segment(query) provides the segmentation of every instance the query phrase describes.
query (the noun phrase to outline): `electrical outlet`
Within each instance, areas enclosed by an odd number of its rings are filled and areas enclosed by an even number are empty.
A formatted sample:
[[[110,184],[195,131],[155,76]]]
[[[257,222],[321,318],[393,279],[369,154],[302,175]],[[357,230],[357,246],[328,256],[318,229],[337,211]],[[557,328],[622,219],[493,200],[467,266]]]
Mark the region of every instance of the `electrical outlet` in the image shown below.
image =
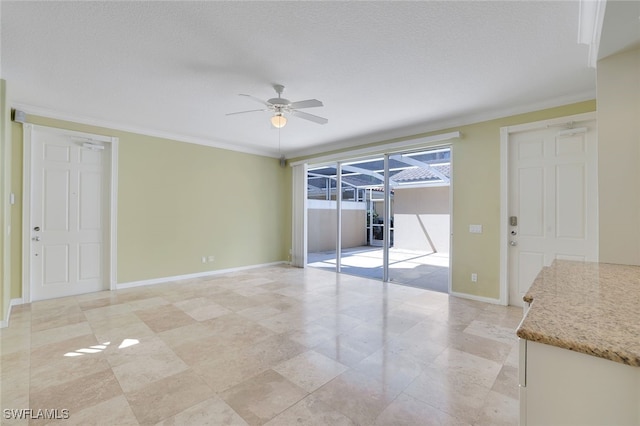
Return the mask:
[[[482,225],[478,224],[472,224],[470,225],[469,226],[469,232],[472,233],[480,234],[483,232],[483,228]]]
[[[209,256],[208,257],[208,261],[210,262],[214,262],[215,260],[215,256],[211,255]]]
[[[477,282],[478,278],[477,273],[472,273],[471,276],[471,281],[473,282]]]

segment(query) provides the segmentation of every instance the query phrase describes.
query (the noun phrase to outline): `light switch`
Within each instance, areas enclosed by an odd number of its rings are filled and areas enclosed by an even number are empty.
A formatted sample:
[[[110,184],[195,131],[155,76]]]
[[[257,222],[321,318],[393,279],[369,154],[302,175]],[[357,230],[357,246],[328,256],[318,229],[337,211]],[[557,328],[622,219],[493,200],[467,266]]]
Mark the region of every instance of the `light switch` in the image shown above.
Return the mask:
[[[478,234],[482,233],[482,225],[476,224],[471,224],[473,225],[469,225],[469,232],[472,233],[476,233]]]

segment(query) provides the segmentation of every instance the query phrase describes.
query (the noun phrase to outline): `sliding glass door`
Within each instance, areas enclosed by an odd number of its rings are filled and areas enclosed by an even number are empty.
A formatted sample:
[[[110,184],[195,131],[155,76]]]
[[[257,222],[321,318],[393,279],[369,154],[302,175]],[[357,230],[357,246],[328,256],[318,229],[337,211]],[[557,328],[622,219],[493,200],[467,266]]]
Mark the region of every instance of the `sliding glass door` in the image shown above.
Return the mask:
[[[368,158],[347,160],[329,164],[310,166],[307,173],[308,208],[308,265],[345,273],[440,291],[449,292],[450,192],[450,147],[409,152],[391,153]]]
[[[413,165],[393,174],[393,246],[389,254],[389,281],[406,285],[449,293],[449,279],[450,215],[451,187],[450,175],[451,153],[449,147],[441,149],[390,154],[390,161]]]

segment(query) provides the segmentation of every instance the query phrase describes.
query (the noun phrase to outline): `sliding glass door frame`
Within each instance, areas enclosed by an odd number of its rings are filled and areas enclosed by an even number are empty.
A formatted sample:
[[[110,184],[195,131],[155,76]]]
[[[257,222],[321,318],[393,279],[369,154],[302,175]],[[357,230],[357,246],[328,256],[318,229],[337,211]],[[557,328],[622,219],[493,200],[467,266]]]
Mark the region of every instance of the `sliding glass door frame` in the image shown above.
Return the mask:
[[[336,218],[337,222],[336,231],[336,272],[341,274],[342,252],[342,193],[343,195],[342,186],[342,162],[338,161],[336,165]]]
[[[389,282],[389,261],[390,257],[389,254],[390,246],[391,224],[391,193],[389,171],[389,155],[387,152],[384,156],[384,193],[383,232],[383,273],[382,282]]]
[[[336,183],[336,228],[335,232],[336,240],[335,248],[336,252],[336,258],[335,271],[339,273],[343,271],[342,263],[343,255],[343,185],[344,181],[342,176],[345,169],[345,164],[351,167],[350,163],[368,158],[378,158],[383,157],[383,178],[384,186],[383,190],[384,208],[382,218],[383,238],[382,245],[383,251],[382,282],[390,282],[390,250],[392,242],[391,216],[392,212],[391,203],[392,190],[391,185],[395,183],[390,176],[390,163],[393,156],[424,150],[435,150],[447,147],[452,148],[451,139],[460,138],[460,132],[452,132],[450,133],[421,139],[425,144],[390,145],[382,152],[372,152],[365,156],[360,152],[356,155],[347,155],[339,157],[327,157],[317,162],[305,162],[305,171],[312,167],[320,167],[324,165],[335,167],[336,171],[335,179]],[[373,227],[372,212],[367,211],[366,215],[369,219],[369,236]],[[304,223],[305,227],[311,226],[307,218],[307,207],[305,202],[304,213],[305,218]],[[307,252],[307,227],[304,231],[304,247],[302,251]],[[450,208],[450,224],[452,226],[453,212]],[[452,197],[450,196],[450,207],[452,206]],[[449,288],[451,285],[451,281],[449,276]],[[442,142],[438,144],[431,144],[434,142]],[[294,230],[294,235],[300,231]],[[451,184],[450,193],[453,193]],[[357,187],[354,193],[358,194]],[[301,178],[299,173],[296,178]],[[369,200],[370,206],[373,201]],[[306,257],[304,267],[306,267]]]

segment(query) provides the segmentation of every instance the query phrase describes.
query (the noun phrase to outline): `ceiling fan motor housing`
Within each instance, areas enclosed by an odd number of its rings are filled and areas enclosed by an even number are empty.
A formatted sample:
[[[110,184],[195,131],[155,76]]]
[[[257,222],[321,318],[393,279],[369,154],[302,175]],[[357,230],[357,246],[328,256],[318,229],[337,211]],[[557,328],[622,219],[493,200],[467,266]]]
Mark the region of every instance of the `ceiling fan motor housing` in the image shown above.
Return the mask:
[[[267,99],[267,103],[274,105],[272,106],[286,107],[290,105],[291,103],[288,99],[277,97],[279,98],[272,98],[268,100]]]

